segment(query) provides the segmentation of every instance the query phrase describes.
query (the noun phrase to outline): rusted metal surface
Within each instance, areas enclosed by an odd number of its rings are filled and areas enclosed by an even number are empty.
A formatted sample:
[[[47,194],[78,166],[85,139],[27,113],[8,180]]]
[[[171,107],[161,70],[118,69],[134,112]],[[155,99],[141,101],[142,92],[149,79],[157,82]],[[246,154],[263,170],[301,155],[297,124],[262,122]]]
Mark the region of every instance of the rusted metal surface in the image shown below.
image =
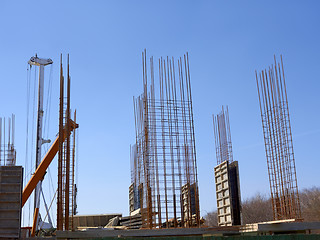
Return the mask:
[[[60,106],[59,129],[59,134],[64,131],[68,132],[67,133],[66,138],[59,141],[58,170],[58,186],[57,209],[57,230],[73,230],[73,217],[76,212],[75,206],[76,208],[75,199],[76,189],[74,176],[75,164],[75,137],[76,131],[71,126],[72,121],[71,116],[70,100],[71,82],[69,71],[69,54],[68,56],[67,67],[66,98],[64,97],[65,93],[65,85],[63,73],[62,62],[62,57],[61,55],[60,76]],[[74,119],[76,115],[74,112]]]
[[[293,147],[287,95],[283,64],[281,55],[281,64],[276,62],[276,58],[274,56],[274,64],[267,69],[263,70],[258,74],[256,71],[256,78],[260,107],[266,154],[272,201],[274,220],[290,219],[295,218],[301,218],[301,214],[300,205],[297,182],[295,162]]]
[[[63,181],[62,171],[63,163],[63,152],[62,152],[64,139],[59,138],[59,142],[58,163],[58,179],[57,200],[57,230],[64,230],[63,227],[63,193],[62,189]],[[62,56],[61,54],[60,61],[60,95],[59,116],[59,136],[63,136],[63,129],[64,125],[63,120],[63,115],[64,109],[63,111],[64,99],[64,80],[62,62]]]
[[[0,118],[0,166],[15,166],[16,164],[16,150],[14,146],[15,126],[15,116],[13,113],[11,118],[7,118],[7,122],[5,118]]]
[[[153,57],[150,58],[150,74],[147,70],[147,61],[145,50],[142,54],[144,92],[138,98],[134,98],[134,104],[136,135],[136,143],[131,150],[132,162],[132,181],[138,202],[141,209],[142,219],[144,228],[194,227],[200,224],[198,187],[195,144],[193,114],[188,53],[178,60],[177,75],[174,58],[160,58],[158,62],[158,69],[154,67]],[[186,206],[183,202],[183,197],[188,194]],[[193,190],[186,190],[184,186],[193,186]],[[159,81],[155,82],[156,74]]]
[[[66,230],[69,230],[69,225],[70,199],[70,195],[69,197],[70,191],[70,135],[68,134],[65,141],[65,184],[64,191],[65,195],[65,199],[64,216],[65,214],[64,221],[64,225]],[[67,100],[66,104],[67,104],[65,112],[65,123],[67,131],[68,132],[70,132],[70,125],[69,121],[70,117],[70,85],[69,64],[69,56],[68,54],[67,71]]]
[[[70,214],[70,224],[71,222],[70,230],[75,230],[74,222],[73,218],[77,213],[77,205],[76,201],[77,193],[77,187],[75,181],[75,175],[76,155],[76,133],[74,133],[72,137],[73,137],[72,141],[71,150],[72,148],[71,169],[70,168],[71,177],[70,184],[71,188],[70,197],[71,201]],[[74,112],[74,120],[76,123],[76,109]]]
[[[229,118],[228,106],[227,105],[226,110],[222,105],[222,111],[218,114],[213,116],[214,133],[215,139],[216,153],[217,163],[218,165],[225,161],[228,161],[229,163],[233,162],[233,155],[231,137]]]

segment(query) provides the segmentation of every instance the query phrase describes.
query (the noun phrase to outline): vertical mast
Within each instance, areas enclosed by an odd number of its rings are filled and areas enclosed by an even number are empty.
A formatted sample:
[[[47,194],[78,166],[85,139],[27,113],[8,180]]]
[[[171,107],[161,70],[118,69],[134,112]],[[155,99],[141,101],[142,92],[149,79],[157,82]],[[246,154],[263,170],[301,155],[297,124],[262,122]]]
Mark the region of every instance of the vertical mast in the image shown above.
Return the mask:
[[[39,69],[39,74],[38,95],[38,102],[37,123],[37,127],[36,148],[36,160],[35,169],[37,168],[40,163],[41,159],[41,155],[42,137],[43,114],[44,113],[43,109],[43,105],[44,81],[44,66],[40,64]],[[35,208],[39,208],[40,202],[40,193],[41,183],[40,181],[35,189],[34,204]]]
[[[42,137],[43,117],[43,104],[44,82],[44,66],[54,63],[51,59],[48,59],[38,58],[37,55],[35,57],[31,57],[28,63],[31,65],[39,66],[39,75],[38,96],[38,105],[37,124],[36,157],[36,161],[35,168],[36,170],[41,161],[41,147],[43,143],[48,141],[44,141]],[[40,181],[35,189],[35,191],[34,206],[35,210],[40,208],[40,199],[41,183]],[[38,225],[38,216],[36,216],[37,218],[37,227]]]

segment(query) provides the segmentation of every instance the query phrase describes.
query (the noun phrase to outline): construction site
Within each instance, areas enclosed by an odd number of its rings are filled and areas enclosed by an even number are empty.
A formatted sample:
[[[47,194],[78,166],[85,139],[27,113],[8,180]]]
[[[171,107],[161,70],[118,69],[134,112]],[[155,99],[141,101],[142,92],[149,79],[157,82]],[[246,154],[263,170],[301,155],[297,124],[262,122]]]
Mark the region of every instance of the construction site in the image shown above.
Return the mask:
[[[114,3],[87,4],[77,3],[78,10],[74,12],[75,1],[59,8],[59,20],[54,14],[58,9],[48,3],[40,3],[50,14],[38,11],[39,29],[48,24],[43,36],[33,28],[25,28],[8,13],[0,9],[11,21],[0,20],[9,24],[4,31],[24,30],[27,52],[22,53],[22,43],[17,44],[9,33],[5,45],[15,49],[11,56],[3,47],[3,72],[0,117],[0,239],[49,239],[153,239],[272,240],[320,240],[320,192],[318,148],[319,82],[316,78],[318,62],[317,33],[301,34],[309,25],[315,27],[316,23],[307,17],[320,18],[313,3],[289,8],[280,4],[279,9],[263,4],[244,4],[248,7],[239,14],[240,4],[231,7],[220,3],[178,3],[171,4],[149,3],[127,3],[127,10]],[[288,27],[296,19],[295,14],[303,15],[303,26]],[[262,6],[276,17],[273,23],[264,13],[255,15]],[[25,9],[18,10],[21,16],[27,16],[26,9],[33,10],[31,6],[23,5]],[[300,60],[309,58],[310,64],[305,64]],[[33,6],[36,13],[40,6]]]
[[[238,161],[234,161],[228,107],[222,107],[221,112],[213,116],[213,124],[217,164],[214,168],[214,177],[217,209],[217,227],[208,226],[200,211],[196,150],[189,57],[188,52],[177,59],[168,57],[156,59],[148,57],[145,49],[142,53],[142,95],[133,98],[134,117],[136,138],[130,149],[131,182],[128,195],[129,217],[118,214],[92,215],[77,215],[77,186],[75,180],[77,142],[76,137],[79,126],[76,119],[76,110],[71,111],[71,84],[69,55],[67,55],[66,71],[63,66],[63,55],[60,59],[59,131],[54,142],[44,139],[43,128],[45,68],[54,62],[50,59],[40,58],[36,55],[28,61],[29,66],[37,69],[38,78],[37,117],[35,161],[35,168],[29,180],[24,183],[24,167],[17,165],[15,144],[15,115],[0,120],[1,161],[0,174],[0,210],[0,238],[7,239],[40,238],[59,239],[97,239],[130,238],[220,239],[224,237],[239,239],[255,236],[259,239],[289,239],[288,235],[305,239],[319,239],[320,222],[305,222],[301,214],[286,87],[282,56],[279,63],[274,56],[274,63],[264,70],[255,74],[265,146],[266,159],[270,185],[273,221],[243,224],[242,215],[240,174]],[[57,183],[55,193],[53,197],[56,203],[56,215],[52,216],[50,210],[53,201],[48,205],[45,199],[42,183],[47,176],[48,167],[55,158],[57,162]],[[23,209],[32,194],[34,199],[32,225],[22,227]],[[42,155],[44,143],[52,143]],[[41,213],[40,203],[45,205],[45,213]],[[51,220],[56,217],[56,221]]]

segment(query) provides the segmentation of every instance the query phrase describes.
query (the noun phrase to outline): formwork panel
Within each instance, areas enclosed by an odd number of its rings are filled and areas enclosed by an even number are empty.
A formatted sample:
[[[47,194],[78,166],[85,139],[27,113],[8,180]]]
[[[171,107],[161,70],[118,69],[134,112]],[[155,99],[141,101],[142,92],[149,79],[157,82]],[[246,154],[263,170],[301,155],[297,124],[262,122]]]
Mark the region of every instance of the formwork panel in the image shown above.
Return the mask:
[[[227,162],[229,161],[225,161],[220,164],[214,168],[215,179],[216,187],[217,211],[218,215],[218,226],[224,226],[241,225],[241,204],[239,183],[238,166],[237,160],[231,163]]]
[[[22,166],[0,166],[0,238],[6,238],[4,239],[13,238],[17,238],[20,236],[21,218],[21,208],[22,192],[23,170]]]

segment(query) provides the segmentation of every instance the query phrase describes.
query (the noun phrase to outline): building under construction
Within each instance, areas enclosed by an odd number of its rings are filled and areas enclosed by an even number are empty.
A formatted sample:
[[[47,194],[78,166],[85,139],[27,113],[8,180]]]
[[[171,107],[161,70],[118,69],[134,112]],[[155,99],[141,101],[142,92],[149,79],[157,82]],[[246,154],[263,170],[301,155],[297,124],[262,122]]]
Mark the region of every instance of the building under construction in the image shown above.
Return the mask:
[[[133,200],[130,209],[132,211],[140,207],[142,218],[143,228],[162,228],[195,227],[200,225],[199,202],[194,128],[190,77],[188,53],[178,59],[176,64],[174,58],[159,59],[156,68],[152,56],[148,62],[145,50],[142,54],[143,76],[143,94],[134,99],[135,124],[136,128],[136,141],[131,150],[132,185],[130,195]],[[146,69],[149,61],[150,72]],[[158,82],[154,80],[158,75]]]
[[[301,214],[294,159],[287,96],[282,61],[257,75],[257,82],[267,158],[273,208],[275,221],[242,225],[240,189],[238,163],[233,158],[228,107],[222,107],[222,111],[213,118],[217,163],[215,168],[218,226],[209,227],[200,217],[199,195],[190,72],[188,53],[176,60],[168,57],[158,59],[155,65],[153,57],[147,60],[146,50],[142,53],[143,93],[133,100],[136,137],[136,142],[130,147],[131,157],[131,184],[129,188],[129,201],[130,217],[119,214],[77,215],[77,189],[75,181],[76,151],[76,114],[71,109],[71,82],[68,57],[66,75],[63,70],[62,55],[60,59],[60,81],[59,130],[50,148],[45,149],[42,145],[51,141],[45,140],[44,99],[44,68],[54,62],[50,59],[32,57],[28,63],[34,66],[35,72],[34,88],[33,117],[36,135],[35,141],[34,156],[30,169],[16,166],[15,133],[15,117],[0,120],[0,239],[24,239],[28,238],[67,239],[137,239],[158,237],[162,239],[222,239],[225,235],[229,239],[273,239],[292,239],[289,234],[295,234],[294,239],[318,239],[319,235],[306,233],[320,229],[320,222],[301,222]],[[50,205],[46,204],[43,181],[51,174],[48,168],[57,154],[57,184],[53,187],[54,193]],[[26,202],[29,207],[29,216],[33,220],[26,226],[21,228],[23,214],[22,209],[26,209]],[[56,200],[56,227],[52,226],[49,212]],[[43,225],[47,219],[51,225],[47,230]],[[31,205],[31,196],[35,197]],[[105,206],[108,211],[111,206]],[[27,123],[27,136],[29,127]]]

